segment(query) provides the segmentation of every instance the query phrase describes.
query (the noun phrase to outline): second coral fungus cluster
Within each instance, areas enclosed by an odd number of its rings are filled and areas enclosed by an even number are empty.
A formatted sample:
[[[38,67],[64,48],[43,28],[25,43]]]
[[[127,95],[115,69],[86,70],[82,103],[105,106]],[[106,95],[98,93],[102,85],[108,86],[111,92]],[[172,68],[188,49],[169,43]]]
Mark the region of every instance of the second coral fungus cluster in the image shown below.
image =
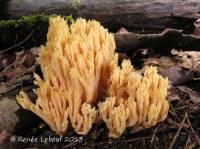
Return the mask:
[[[131,127],[135,130],[146,128],[153,126],[157,123],[164,120],[166,117],[168,112],[169,106],[168,102],[165,98],[167,93],[168,80],[163,78],[157,74],[157,70],[153,67],[149,67],[146,69],[143,77],[139,75],[134,71],[130,61],[123,61],[122,68],[116,67],[113,71],[110,78],[111,83],[108,89],[108,95],[104,102],[98,104],[99,106],[99,111],[102,118],[106,123],[110,131],[108,136],[114,137],[118,137],[125,131],[126,127]]]
[[[70,26],[68,26],[65,20],[58,16],[50,19],[46,45],[41,47],[38,61],[39,60],[44,80],[35,73],[35,83],[38,87],[35,91],[38,97],[34,105],[24,91],[21,91],[17,97],[17,100],[22,107],[33,112],[43,119],[57,134],[62,134],[66,133],[70,121],[72,126],[78,134],[87,134],[91,128],[93,123],[101,120],[105,122],[109,130],[109,137],[119,137],[125,131],[126,127],[131,127],[135,130],[150,127],[164,120],[168,114],[169,105],[166,99],[168,83],[168,80],[163,78],[157,74],[156,68],[152,67],[147,67],[143,76],[135,72],[129,60],[123,61],[122,65],[118,67],[118,58],[115,52],[115,43],[113,35],[101,26],[99,22],[95,21],[87,21],[83,19],[79,19]]]

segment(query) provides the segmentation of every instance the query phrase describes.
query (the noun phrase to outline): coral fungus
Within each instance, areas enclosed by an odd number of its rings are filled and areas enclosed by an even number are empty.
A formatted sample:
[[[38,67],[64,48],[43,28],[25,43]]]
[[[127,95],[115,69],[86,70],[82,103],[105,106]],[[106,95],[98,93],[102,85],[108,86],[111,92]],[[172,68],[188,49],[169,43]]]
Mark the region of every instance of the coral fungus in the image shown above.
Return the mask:
[[[39,56],[39,61],[43,73],[44,81],[37,75],[35,83],[40,87],[35,90],[38,97],[35,105],[31,103],[27,95],[22,91],[17,98],[18,102],[26,109],[33,111],[35,113],[48,123],[51,128],[59,134],[64,133],[67,129],[68,119],[68,115],[76,132],[80,134],[86,134],[92,126],[92,124],[96,118],[97,114],[97,110],[91,106],[96,103],[97,95],[105,94],[108,83],[108,79],[113,68],[117,63],[117,57],[114,53],[115,47],[114,37],[96,21],[87,21],[83,19],[79,19],[69,27],[63,18],[60,17],[50,18],[50,25],[47,37],[47,42],[45,46],[42,46]]]
[[[123,61],[122,66],[118,66],[118,58],[114,51],[115,47],[114,36],[105,29],[96,21],[87,21],[83,19],[79,19],[70,26],[68,26],[64,19],[58,16],[50,19],[49,24],[50,24],[47,36],[47,43],[41,47],[38,60],[41,68],[44,80],[35,73],[35,84],[39,87],[34,91],[38,97],[34,105],[24,91],[21,91],[17,97],[18,103],[24,108],[33,112],[43,119],[57,134],[61,134],[66,133],[69,121],[78,134],[86,134],[91,128],[93,123],[98,119],[103,120],[107,125],[110,137],[119,137],[125,131],[126,127],[132,127],[133,129],[144,128],[148,128],[165,119],[167,115],[169,107],[167,100],[165,99],[167,94],[168,80],[163,78],[157,74],[156,68],[152,67],[148,67],[145,71],[144,76],[137,74],[129,60]]]
[[[135,130],[150,127],[161,121],[165,119],[167,115],[169,107],[168,101],[165,99],[167,94],[168,80],[163,78],[157,74],[157,70],[153,67],[149,67],[146,69],[143,77],[136,73],[133,69],[130,61],[123,61],[122,68],[116,67],[113,71],[111,75],[111,83],[108,89],[108,96],[104,102],[99,103],[99,111],[102,118],[106,123],[109,130],[109,136],[114,137],[119,137],[124,131],[127,127],[131,127]]]

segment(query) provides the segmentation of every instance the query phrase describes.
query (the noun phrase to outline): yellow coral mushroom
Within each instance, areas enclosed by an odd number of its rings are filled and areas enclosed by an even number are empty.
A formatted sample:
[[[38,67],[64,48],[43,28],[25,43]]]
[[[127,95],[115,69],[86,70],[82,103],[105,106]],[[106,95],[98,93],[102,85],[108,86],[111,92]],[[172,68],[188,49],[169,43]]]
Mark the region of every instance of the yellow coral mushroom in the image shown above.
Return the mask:
[[[50,25],[47,37],[47,42],[45,46],[42,46],[39,55],[39,61],[43,73],[44,81],[38,75],[35,82],[39,87],[36,91],[38,98],[35,105],[29,100],[27,95],[22,91],[17,98],[18,102],[26,109],[33,111],[35,113],[48,123],[51,128],[59,134],[66,133],[68,122],[68,116],[76,132],[80,134],[86,134],[90,129],[97,116],[97,111],[93,106],[97,101],[97,97],[106,94],[107,87],[110,74],[115,65],[117,65],[117,56],[114,52],[115,48],[114,36],[101,26],[99,22],[93,21],[87,21],[83,19],[79,19],[69,27],[62,17],[55,17],[50,19],[49,23]]]
[[[146,69],[143,77],[135,72],[130,62],[126,60],[122,64],[122,68],[116,67],[110,77],[111,83],[108,89],[108,96],[105,101],[98,104],[99,110],[100,115],[105,123],[106,123],[109,130],[109,136],[117,138],[123,133],[126,127],[131,127],[135,130],[150,127],[161,121],[165,119],[168,113],[169,105],[166,99],[168,84],[168,80],[163,78],[157,74],[157,70],[153,67],[149,67]]]
[[[57,134],[64,134],[67,130],[69,121],[77,133],[86,135],[91,128],[93,123],[99,118],[105,122],[109,130],[109,137],[119,137],[125,131],[126,127],[131,127],[135,130],[139,128],[148,128],[165,119],[168,113],[169,105],[166,99],[168,83],[168,80],[163,78],[157,74],[156,68],[152,67],[147,67],[143,76],[137,73],[129,60],[123,61],[121,67],[118,66],[118,58],[114,51],[115,47],[114,36],[101,26],[99,22],[93,21],[87,21],[83,19],[79,19],[70,26],[68,26],[64,19],[58,16],[50,19],[48,24],[50,24],[47,36],[47,43],[41,47],[38,60],[40,64],[44,80],[35,74],[35,84],[39,87],[34,91],[38,97],[34,105],[24,91],[21,91],[17,98],[18,103],[24,108],[33,112],[43,119]],[[105,98],[105,101],[99,101]],[[95,107],[98,103],[98,109]]]
[[[18,97],[17,95],[17,100],[23,108],[29,110],[33,112],[43,119],[51,128],[54,131],[58,134],[62,134],[67,130],[68,124],[68,115],[69,115],[67,97],[65,92],[61,90],[57,90],[51,86],[48,82],[41,80],[39,76],[35,74],[35,79],[36,79],[35,83],[40,87],[35,90],[35,92],[38,97],[36,104],[33,104],[27,95],[22,91],[20,93]]]

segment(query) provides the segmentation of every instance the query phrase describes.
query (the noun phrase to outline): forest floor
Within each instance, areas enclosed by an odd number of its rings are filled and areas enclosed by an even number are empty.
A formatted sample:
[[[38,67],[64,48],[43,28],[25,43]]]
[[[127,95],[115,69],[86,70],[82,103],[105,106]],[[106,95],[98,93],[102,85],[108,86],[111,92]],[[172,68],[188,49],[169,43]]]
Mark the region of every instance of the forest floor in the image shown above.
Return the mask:
[[[108,131],[104,123],[100,124],[95,124],[88,134],[84,136],[77,135],[70,127],[67,133],[62,139],[53,132],[50,129],[43,121],[30,112],[22,109],[18,105],[15,101],[16,96],[19,92],[22,89],[28,93],[32,99],[36,99],[32,89],[36,87],[33,84],[33,71],[41,75],[41,71],[36,59],[38,55],[39,48],[36,47],[24,50],[22,46],[19,51],[11,53],[0,52],[0,111],[1,115],[0,122],[0,128],[6,128],[5,130],[1,130],[0,137],[0,148],[21,148],[48,149],[81,148],[99,148],[120,149],[118,148],[131,149],[137,148],[144,149],[149,148],[156,149],[185,149],[200,148],[200,51],[181,51],[173,50],[167,54],[159,53],[153,49],[138,49],[131,53],[132,54],[124,52],[119,53],[120,62],[124,59],[130,59],[136,70],[141,70],[143,67],[151,65],[157,66],[159,74],[169,78],[170,82],[167,99],[170,104],[170,110],[166,120],[153,127],[134,133],[129,128],[119,139],[114,139],[108,138]],[[6,109],[5,105],[9,105]],[[32,138],[32,141],[28,140]]]

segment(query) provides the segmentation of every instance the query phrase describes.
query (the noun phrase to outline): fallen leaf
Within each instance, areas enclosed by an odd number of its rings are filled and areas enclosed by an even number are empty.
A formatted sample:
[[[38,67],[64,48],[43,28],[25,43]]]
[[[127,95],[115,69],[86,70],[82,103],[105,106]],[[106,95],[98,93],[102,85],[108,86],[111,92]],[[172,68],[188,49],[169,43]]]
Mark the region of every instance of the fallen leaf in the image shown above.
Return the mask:
[[[195,29],[193,34],[196,36],[200,36],[200,19],[197,19],[194,23]]]
[[[169,101],[174,101],[181,100],[179,95],[178,95],[177,91],[175,87],[171,87],[170,89],[169,87],[167,98]]]
[[[6,130],[2,130],[4,131],[1,131],[0,136],[0,144],[3,144],[5,141],[6,140],[12,135]]]
[[[172,118],[167,118],[166,120],[169,124],[169,128],[178,129],[180,127],[181,123],[178,123],[171,119]],[[184,123],[182,127],[185,128],[189,128],[190,126],[188,124]]]
[[[152,65],[157,67],[158,71],[158,73],[165,77],[167,77],[170,81],[170,83],[174,85],[178,85],[188,81],[192,80],[194,75],[192,71],[191,73],[190,70],[184,68],[178,64],[176,60],[170,57],[164,56],[163,57],[155,58],[148,58],[144,63],[144,69],[146,66],[150,66]]]
[[[192,80],[194,75],[193,72],[189,73],[189,71],[185,69],[180,66],[176,65],[166,69],[164,69],[158,73],[165,77],[167,77],[170,81],[171,84],[175,85],[179,85],[185,82]]]
[[[118,34],[128,34],[130,32],[128,30],[122,27],[123,28],[121,28],[115,33]]]
[[[186,86],[178,86],[177,88],[181,91],[187,94],[188,94],[188,95],[190,99],[193,103],[200,103],[200,94],[197,92],[191,89]]]
[[[152,65],[157,67],[158,71],[160,72],[166,69],[176,65],[177,64],[171,57],[163,56],[164,57],[154,58],[149,58],[145,60],[144,65],[144,66],[148,66]]]
[[[6,93],[6,92],[10,91],[18,86],[21,86],[22,81],[30,81],[33,77],[33,75],[31,74],[28,74],[24,75],[13,78],[5,83],[6,82],[1,82],[0,85],[0,94]]]
[[[173,48],[171,52],[174,56],[175,54],[175,58],[179,61],[179,64],[184,68],[190,69],[191,71],[195,71],[200,72],[200,52],[198,51],[178,51],[174,49]]]

